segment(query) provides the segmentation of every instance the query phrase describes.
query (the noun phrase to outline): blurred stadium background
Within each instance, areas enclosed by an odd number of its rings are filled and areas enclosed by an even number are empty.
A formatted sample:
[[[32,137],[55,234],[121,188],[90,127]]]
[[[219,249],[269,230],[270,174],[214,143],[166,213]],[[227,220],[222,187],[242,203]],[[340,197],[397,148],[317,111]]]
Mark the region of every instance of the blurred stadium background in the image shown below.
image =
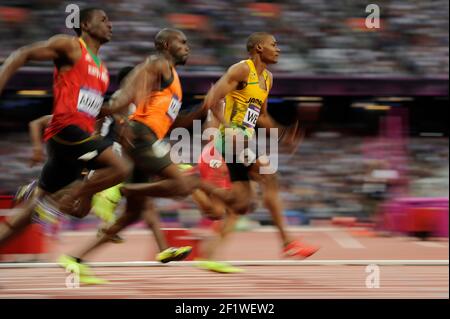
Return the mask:
[[[296,118],[300,119],[307,133],[304,143],[294,156],[280,155],[280,183],[287,221],[290,226],[322,225],[331,221],[369,227],[389,234],[424,235],[448,239],[449,148],[448,103],[449,45],[449,2],[445,0],[373,0],[381,9],[381,26],[378,30],[365,28],[367,2],[346,0],[295,0],[258,2],[242,0],[127,1],[99,0],[94,4],[105,10],[113,23],[113,41],[101,49],[101,57],[107,62],[113,81],[119,68],[137,64],[153,51],[153,37],[160,28],[169,26],[182,29],[187,35],[191,45],[191,56],[186,66],[179,68],[185,95],[183,107],[187,110],[199,103],[210,86],[228,66],[246,57],[245,40],[252,32],[264,30],[275,34],[282,51],[280,62],[271,69],[275,75],[274,86],[269,102],[269,113],[282,124],[290,124]],[[48,63],[32,63],[22,69],[8,84],[0,100],[0,210],[9,212],[11,197],[19,187],[37,177],[42,166],[30,168],[28,162],[31,152],[27,128],[29,121],[52,111],[52,65]],[[40,0],[3,0],[0,5],[0,64],[15,49],[35,41],[44,40],[58,33],[75,34],[65,27],[67,5],[74,1]],[[205,222],[190,199],[182,201],[157,200],[164,227],[196,228]],[[259,202],[254,212],[248,215],[240,225],[242,230],[272,224],[269,214]],[[99,220],[90,216],[83,220],[67,220],[62,224],[65,230],[95,230]],[[90,1],[76,3],[82,7],[94,5]],[[109,95],[118,87],[112,84]],[[448,252],[438,256],[448,259]]]
[[[386,0],[376,1],[381,9],[381,29],[366,29],[366,3],[359,1],[294,0],[265,2],[204,0],[180,1],[115,1],[97,1],[95,5],[105,9],[113,23],[114,39],[100,51],[114,77],[118,68],[137,64],[153,51],[152,38],[161,27],[171,26],[183,29],[189,38],[192,53],[188,63],[181,71],[187,109],[199,102],[211,83],[231,64],[246,56],[244,44],[247,36],[254,31],[265,30],[276,35],[282,51],[280,62],[273,66],[275,81],[269,105],[270,113],[281,122],[287,124],[298,115],[307,131],[307,139],[294,157],[281,158],[280,175],[287,216],[292,224],[308,224],[311,219],[338,216],[352,216],[370,220],[379,210],[381,204],[396,197],[448,197],[448,15],[449,3],[445,0],[422,1]],[[30,154],[27,125],[30,120],[51,112],[52,102],[51,88],[52,72],[50,63],[34,63],[22,69],[10,82],[0,101],[0,130],[3,137],[0,143],[0,194],[12,195],[18,187],[37,176],[41,167],[29,168],[27,161]],[[7,1],[0,4],[0,63],[17,47],[61,33],[73,34],[65,26],[67,1]],[[178,214],[180,209],[195,209],[189,201],[182,202],[162,201],[160,205],[164,217]],[[260,204],[252,218],[263,224],[271,223],[267,213]],[[110,94],[117,88],[112,84]],[[80,6],[93,4],[78,2]]]

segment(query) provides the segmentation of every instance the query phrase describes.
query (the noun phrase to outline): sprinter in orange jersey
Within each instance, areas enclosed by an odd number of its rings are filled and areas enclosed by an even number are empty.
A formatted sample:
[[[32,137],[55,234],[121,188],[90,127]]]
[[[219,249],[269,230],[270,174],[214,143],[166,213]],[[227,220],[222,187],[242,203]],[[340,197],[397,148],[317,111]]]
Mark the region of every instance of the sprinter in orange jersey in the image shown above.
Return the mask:
[[[61,256],[60,263],[66,267],[87,267],[81,262],[87,255],[124,229],[141,218],[147,206],[152,204],[149,197],[184,197],[190,195],[199,184],[199,179],[183,175],[177,166],[171,161],[169,144],[165,145],[162,140],[173,126],[178,126],[191,123],[196,118],[202,117],[208,111],[201,109],[190,113],[186,116],[177,118],[180,110],[183,96],[180,82],[175,66],[185,64],[189,54],[189,48],[186,37],[181,31],[174,29],[163,29],[155,36],[155,47],[158,53],[148,57],[145,62],[137,66],[125,80],[118,95],[113,99],[108,107],[103,107],[102,115],[118,114],[133,101],[137,106],[136,111],[128,119],[123,117],[122,122],[129,123],[123,125],[122,134],[124,150],[133,161],[134,165],[134,170],[128,184],[121,188],[121,192],[127,199],[127,205],[124,213],[112,226],[105,230],[103,235],[79,253],[77,257]],[[164,250],[156,256],[157,261],[165,262],[184,259],[193,250],[189,246]],[[149,183],[150,179],[157,176],[161,178],[159,182]]]

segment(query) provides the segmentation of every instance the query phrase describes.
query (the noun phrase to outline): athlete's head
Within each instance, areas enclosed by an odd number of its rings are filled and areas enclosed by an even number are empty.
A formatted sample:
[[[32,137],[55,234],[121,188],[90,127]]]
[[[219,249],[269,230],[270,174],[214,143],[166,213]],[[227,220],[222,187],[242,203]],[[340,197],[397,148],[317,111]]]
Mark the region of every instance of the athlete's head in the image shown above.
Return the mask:
[[[75,31],[80,38],[84,32],[93,38],[98,40],[102,44],[110,41],[112,37],[112,25],[108,18],[106,14],[102,9],[96,8],[86,8],[80,11],[80,21],[79,28],[74,28]]]
[[[250,55],[258,54],[263,62],[269,64],[274,64],[278,62],[278,57],[281,51],[278,46],[276,40],[274,36],[268,33],[264,32],[258,32],[251,34],[247,41],[247,50]]]
[[[163,53],[168,53],[173,59],[176,65],[184,65],[188,58],[190,49],[189,48],[185,34],[181,31],[176,29],[166,28],[157,33],[154,43],[157,51]]]

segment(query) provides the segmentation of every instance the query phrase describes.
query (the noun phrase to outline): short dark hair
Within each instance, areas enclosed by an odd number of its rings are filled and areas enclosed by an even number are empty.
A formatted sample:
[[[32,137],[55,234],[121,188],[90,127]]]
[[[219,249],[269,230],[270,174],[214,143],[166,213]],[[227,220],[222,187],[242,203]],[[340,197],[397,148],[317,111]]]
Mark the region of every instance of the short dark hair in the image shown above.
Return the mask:
[[[120,85],[121,83],[125,78],[134,68],[135,67],[129,66],[125,67],[123,67],[123,68],[119,70],[117,77],[117,84]]]
[[[76,27],[73,28],[79,38],[82,34],[82,31],[81,26],[84,22],[88,22],[92,17],[92,13],[95,11],[102,10],[102,9],[95,7],[88,7],[90,8],[85,8],[80,11],[79,16],[79,26],[78,28]]]
[[[273,36],[269,33],[265,32],[257,32],[250,35],[247,41],[247,51],[250,52],[267,37],[269,36]]]

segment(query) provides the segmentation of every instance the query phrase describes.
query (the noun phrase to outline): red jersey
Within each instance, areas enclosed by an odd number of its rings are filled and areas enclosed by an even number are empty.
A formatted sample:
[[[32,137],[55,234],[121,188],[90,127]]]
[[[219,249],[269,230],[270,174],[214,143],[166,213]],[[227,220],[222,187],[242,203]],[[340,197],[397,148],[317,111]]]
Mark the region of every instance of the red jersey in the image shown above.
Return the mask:
[[[229,189],[231,188],[231,183],[228,168],[224,159],[220,153],[215,148],[213,144],[209,144],[205,146],[198,160],[198,168],[202,179],[211,183],[220,188]]]
[[[98,66],[93,57],[89,52],[84,42],[81,38],[79,39],[82,52],[81,57],[70,70],[62,73],[55,69],[54,74],[53,95],[54,93],[53,117],[45,131],[43,140],[47,140],[69,125],[74,125],[89,133],[94,133],[96,118],[103,104],[104,96],[109,85],[109,74],[106,67],[102,62]]]

